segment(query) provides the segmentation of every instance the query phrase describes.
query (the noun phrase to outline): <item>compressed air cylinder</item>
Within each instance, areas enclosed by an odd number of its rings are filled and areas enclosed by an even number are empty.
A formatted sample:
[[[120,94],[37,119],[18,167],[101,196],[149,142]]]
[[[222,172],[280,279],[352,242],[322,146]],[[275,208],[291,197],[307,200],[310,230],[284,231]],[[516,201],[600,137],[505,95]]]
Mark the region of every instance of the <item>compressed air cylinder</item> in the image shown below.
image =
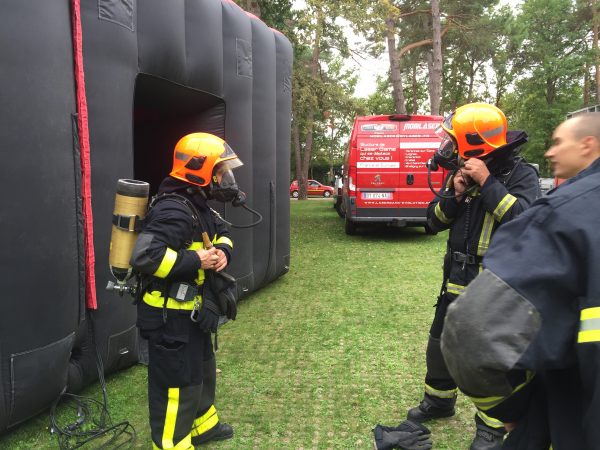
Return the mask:
[[[109,254],[109,264],[111,272],[120,284],[124,284],[131,275],[131,267],[129,263],[134,246],[141,226],[141,222],[145,216],[147,210],[149,190],[149,183],[130,179],[118,179],[112,223],[112,230]]]

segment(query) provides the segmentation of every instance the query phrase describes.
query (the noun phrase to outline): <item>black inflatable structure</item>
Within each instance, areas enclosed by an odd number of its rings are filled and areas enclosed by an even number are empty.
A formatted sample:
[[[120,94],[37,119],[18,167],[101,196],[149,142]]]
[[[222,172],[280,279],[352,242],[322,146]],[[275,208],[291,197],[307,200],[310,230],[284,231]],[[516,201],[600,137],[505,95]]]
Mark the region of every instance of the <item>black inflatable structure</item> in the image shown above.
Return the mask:
[[[46,409],[64,389],[75,392],[97,377],[93,346],[97,345],[107,373],[133,365],[139,359],[134,307],[129,297],[103,290],[111,278],[108,263],[112,210],[117,179],[132,178],[150,182],[152,195],[170,168],[173,146],[182,135],[197,131],[211,132],[225,138],[246,164],[235,172],[240,186],[248,195],[248,205],[262,214],[265,220],[255,228],[233,229],[235,259],[229,270],[238,280],[238,299],[263,286],[288,271],[290,250],[288,185],[289,181],[292,49],[289,40],[228,0],[5,0],[0,7],[0,143],[4,160],[2,164],[3,214],[0,223],[3,250],[0,325],[0,433]],[[256,219],[243,209],[228,206],[220,210],[228,221],[248,225]],[[93,308],[95,343],[90,332],[90,314],[87,306]],[[82,52],[78,51],[79,35],[82,39]]]

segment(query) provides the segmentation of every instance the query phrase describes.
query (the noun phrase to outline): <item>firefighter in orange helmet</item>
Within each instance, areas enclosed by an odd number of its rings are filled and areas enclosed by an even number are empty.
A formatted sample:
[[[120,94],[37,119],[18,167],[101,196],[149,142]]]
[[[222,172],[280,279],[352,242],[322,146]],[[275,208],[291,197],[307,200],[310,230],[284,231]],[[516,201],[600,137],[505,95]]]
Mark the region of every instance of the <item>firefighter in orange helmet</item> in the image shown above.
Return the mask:
[[[440,350],[440,338],[448,306],[479,273],[483,256],[496,229],[516,216],[530,205],[540,194],[537,171],[517,156],[519,146],[527,141],[527,135],[523,132],[507,130],[507,121],[502,111],[493,105],[478,103],[472,103],[460,107],[444,119],[438,131],[442,141],[433,161],[450,171],[444,186],[428,207],[428,224],[435,231],[449,230],[447,250],[444,260],[443,280],[430,333],[426,354],[427,371],[423,398],[419,405],[409,410],[407,416],[409,420],[421,422],[454,415],[457,392],[457,386],[448,371]],[[500,449],[505,432],[502,424],[482,404],[475,417],[477,431],[470,450]]]
[[[192,133],[181,138],[174,148],[172,169],[169,176],[163,180],[146,216],[131,259],[131,266],[143,277],[137,301],[138,313],[137,325],[149,344],[148,389],[151,434],[154,449],[194,450],[194,446],[208,441],[227,439],[233,436],[233,427],[220,421],[214,404],[216,383],[216,363],[210,333],[215,333],[221,316],[235,319],[236,307],[232,286],[218,287],[210,281],[228,266],[232,258],[233,243],[225,223],[218,220],[207,204],[209,199],[225,202],[233,202],[241,195],[232,172],[243,163],[223,139],[208,133]],[[204,244],[202,232],[207,233],[213,245]]]

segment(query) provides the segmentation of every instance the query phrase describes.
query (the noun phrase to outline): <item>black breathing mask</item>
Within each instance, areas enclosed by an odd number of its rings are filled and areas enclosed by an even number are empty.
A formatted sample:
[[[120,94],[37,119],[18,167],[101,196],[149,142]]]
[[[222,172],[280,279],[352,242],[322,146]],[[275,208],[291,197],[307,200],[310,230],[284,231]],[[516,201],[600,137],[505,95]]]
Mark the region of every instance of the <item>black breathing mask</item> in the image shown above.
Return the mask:
[[[234,224],[226,220],[217,212],[211,209],[218,219],[227,224],[235,228],[250,228],[259,224],[262,220],[262,216],[256,211],[250,208],[245,204],[247,197],[245,193],[239,189],[234,176],[230,169],[226,169],[214,175],[208,188],[208,198],[225,203],[231,203],[235,208],[240,206],[249,211],[257,217],[257,221],[248,225],[240,225]]]
[[[456,170],[459,166],[459,159],[458,155],[457,144],[454,137],[445,132],[440,126],[436,132],[441,139],[440,145],[434,155],[427,163],[428,168],[433,171],[437,171],[441,167],[447,170]]]
[[[233,174],[231,170],[225,170],[219,176],[213,175],[209,190],[210,198],[223,203],[234,203],[237,199],[238,203],[242,197],[245,201],[245,194],[240,191]],[[233,205],[238,207],[239,205]]]

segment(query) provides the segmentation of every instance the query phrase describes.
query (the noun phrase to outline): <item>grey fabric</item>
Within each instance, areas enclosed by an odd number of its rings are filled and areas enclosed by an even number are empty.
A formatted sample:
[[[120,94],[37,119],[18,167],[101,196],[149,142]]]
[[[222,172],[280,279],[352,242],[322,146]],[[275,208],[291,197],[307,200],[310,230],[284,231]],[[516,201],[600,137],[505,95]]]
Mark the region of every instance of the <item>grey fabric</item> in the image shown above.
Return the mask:
[[[134,32],[134,20],[135,0],[98,0],[98,15],[99,19],[106,20],[120,25]]]
[[[143,270],[147,273],[154,273],[158,268],[160,264],[153,261],[148,256],[147,252],[155,236],[151,233],[143,232],[139,234],[131,256],[130,263],[133,266]]]
[[[236,40],[237,62],[237,72],[238,76],[242,76],[252,78],[253,76],[253,65],[252,46],[251,42],[247,41],[243,39],[237,38]]]
[[[511,394],[513,388],[508,381],[506,375],[516,364],[528,347],[541,326],[541,316],[531,303],[497,276],[486,268],[449,307],[441,340],[441,349],[449,371],[461,390],[474,397],[505,396]]]

